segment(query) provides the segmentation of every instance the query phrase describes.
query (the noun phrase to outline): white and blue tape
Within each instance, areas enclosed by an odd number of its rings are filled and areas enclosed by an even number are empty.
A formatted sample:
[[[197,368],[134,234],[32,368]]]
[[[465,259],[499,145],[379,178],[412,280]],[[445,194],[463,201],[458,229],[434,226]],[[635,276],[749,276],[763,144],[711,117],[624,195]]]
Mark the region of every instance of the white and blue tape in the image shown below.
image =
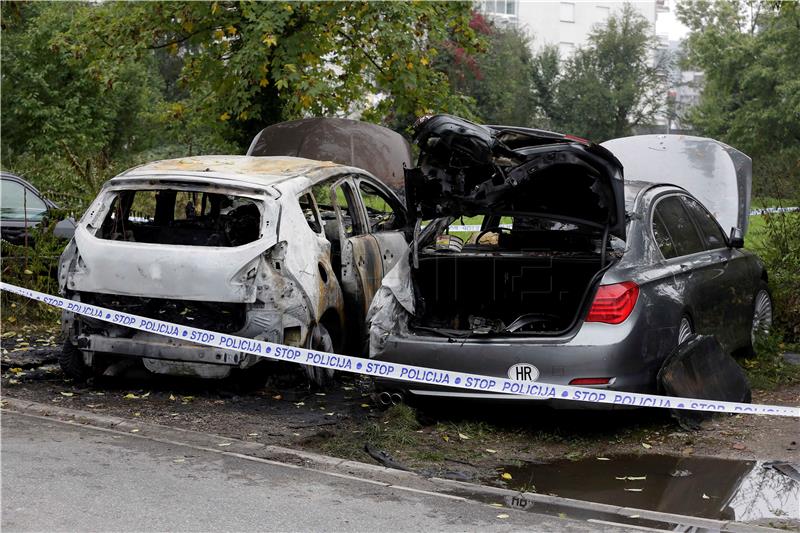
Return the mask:
[[[515,380],[506,378],[472,374],[378,361],[371,359],[317,351],[247,338],[171,323],[75,301],[0,282],[0,289],[32,299],[71,312],[135,329],[208,346],[235,350],[270,359],[297,363],[407,382],[429,384],[489,393],[504,393],[534,398],[579,401],[589,403],[663,408],[726,413],[771,415],[793,417],[800,417],[800,407],[754,404],[665,396]]]

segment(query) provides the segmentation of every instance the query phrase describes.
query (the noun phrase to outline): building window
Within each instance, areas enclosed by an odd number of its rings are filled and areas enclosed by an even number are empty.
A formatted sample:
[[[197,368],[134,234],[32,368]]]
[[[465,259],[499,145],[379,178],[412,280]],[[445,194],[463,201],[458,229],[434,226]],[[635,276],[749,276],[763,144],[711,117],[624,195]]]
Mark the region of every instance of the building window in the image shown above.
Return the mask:
[[[570,42],[559,42],[559,50],[560,60],[564,60],[571,56],[574,51],[575,47],[574,43]]]
[[[489,15],[497,15],[513,17],[517,16],[517,4],[518,0],[488,0],[481,2],[482,11]]]
[[[574,23],[575,9],[575,4],[567,2],[561,2],[560,7],[560,20],[563,22],[567,22]]]

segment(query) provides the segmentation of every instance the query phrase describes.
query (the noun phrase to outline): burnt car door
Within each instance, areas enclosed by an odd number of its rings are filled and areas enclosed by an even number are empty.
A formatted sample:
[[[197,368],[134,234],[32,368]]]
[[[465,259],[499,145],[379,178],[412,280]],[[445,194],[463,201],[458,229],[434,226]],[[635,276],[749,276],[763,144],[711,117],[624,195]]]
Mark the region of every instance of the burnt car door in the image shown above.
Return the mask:
[[[317,202],[323,204],[328,203],[333,209],[335,216],[325,221],[325,233],[332,246],[332,260],[334,268],[338,270],[340,283],[344,297],[351,347],[358,347],[361,339],[365,338],[365,321],[367,310],[383,278],[383,267],[380,248],[375,237],[369,233],[363,206],[356,190],[356,183],[350,175],[327,184],[327,190],[315,191]]]
[[[726,268],[727,260],[723,249],[709,250],[683,201],[683,194],[668,194],[658,199],[655,204],[653,215],[653,234],[664,258],[666,267],[673,272],[676,285],[683,298],[695,332],[720,335],[718,340],[728,349],[728,339],[723,338],[727,327],[724,322],[725,307],[727,303],[727,291],[730,285],[730,279]]]
[[[719,315],[715,317],[716,334],[721,344],[730,349],[746,344],[750,340],[751,314],[757,279],[750,269],[746,255],[739,250],[728,246],[726,237],[721,227],[701,203],[689,196],[681,195],[681,199],[695,223],[705,246],[711,264],[707,268],[715,272],[715,283],[704,291],[704,297],[713,298],[716,302],[715,308],[719,310]]]
[[[405,232],[407,228],[407,217],[405,209],[400,201],[390,192],[378,182],[365,176],[358,176],[358,190],[364,207],[367,224],[367,229],[374,237],[380,249],[382,265],[382,276],[387,274],[394,266],[408,247],[408,238]]]

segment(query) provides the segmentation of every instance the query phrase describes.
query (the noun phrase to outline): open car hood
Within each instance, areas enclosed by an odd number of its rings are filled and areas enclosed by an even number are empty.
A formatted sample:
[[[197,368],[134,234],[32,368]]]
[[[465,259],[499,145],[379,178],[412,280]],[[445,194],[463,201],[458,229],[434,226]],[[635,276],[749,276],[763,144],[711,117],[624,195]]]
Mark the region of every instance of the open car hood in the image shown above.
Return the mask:
[[[752,173],[752,159],[741,152],[714,139],[681,135],[641,135],[610,140],[602,143],[624,164],[626,178],[645,182],[674,184],[685,189],[699,200],[716,218],[727,233],[731,227],[741,228],[743,235],[747,231],[751,195]]]
[[[447,216],[471,216],[481,214],[518,213],[578,224],[625,239],[625,218],[622,167],[618,160],[605,148],[581,139],[547,131],[507,126],[482,126],[448,114],[422,118],[415,126],[415,141],[421,149],[417,167],[406,171],[406,201],[410,209],[416,209],[417,218],[429,219]]]
[[[387,128],[375,124],[340,118],[309,118],[275,124],[264,129],[255,136],[246,155],[255,156],[293,156],[322,161],[329,161],[366,170],[381,180],[394,191],[403,194],[403,169],[411,166],[411,148],[403,136]]]

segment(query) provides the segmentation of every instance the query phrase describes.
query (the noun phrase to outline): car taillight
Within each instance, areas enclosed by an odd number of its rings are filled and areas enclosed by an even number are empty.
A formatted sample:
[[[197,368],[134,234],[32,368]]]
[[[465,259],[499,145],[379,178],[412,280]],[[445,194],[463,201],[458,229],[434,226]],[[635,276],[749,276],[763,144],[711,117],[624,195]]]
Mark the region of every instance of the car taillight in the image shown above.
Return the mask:
[[[634,308],[639,294],[639,288],[637,284],[629,281],[607,285],[601,285],[598,289],[586,319],[587,322],[601,322],[613,324],[619,324],[626,320]]]

